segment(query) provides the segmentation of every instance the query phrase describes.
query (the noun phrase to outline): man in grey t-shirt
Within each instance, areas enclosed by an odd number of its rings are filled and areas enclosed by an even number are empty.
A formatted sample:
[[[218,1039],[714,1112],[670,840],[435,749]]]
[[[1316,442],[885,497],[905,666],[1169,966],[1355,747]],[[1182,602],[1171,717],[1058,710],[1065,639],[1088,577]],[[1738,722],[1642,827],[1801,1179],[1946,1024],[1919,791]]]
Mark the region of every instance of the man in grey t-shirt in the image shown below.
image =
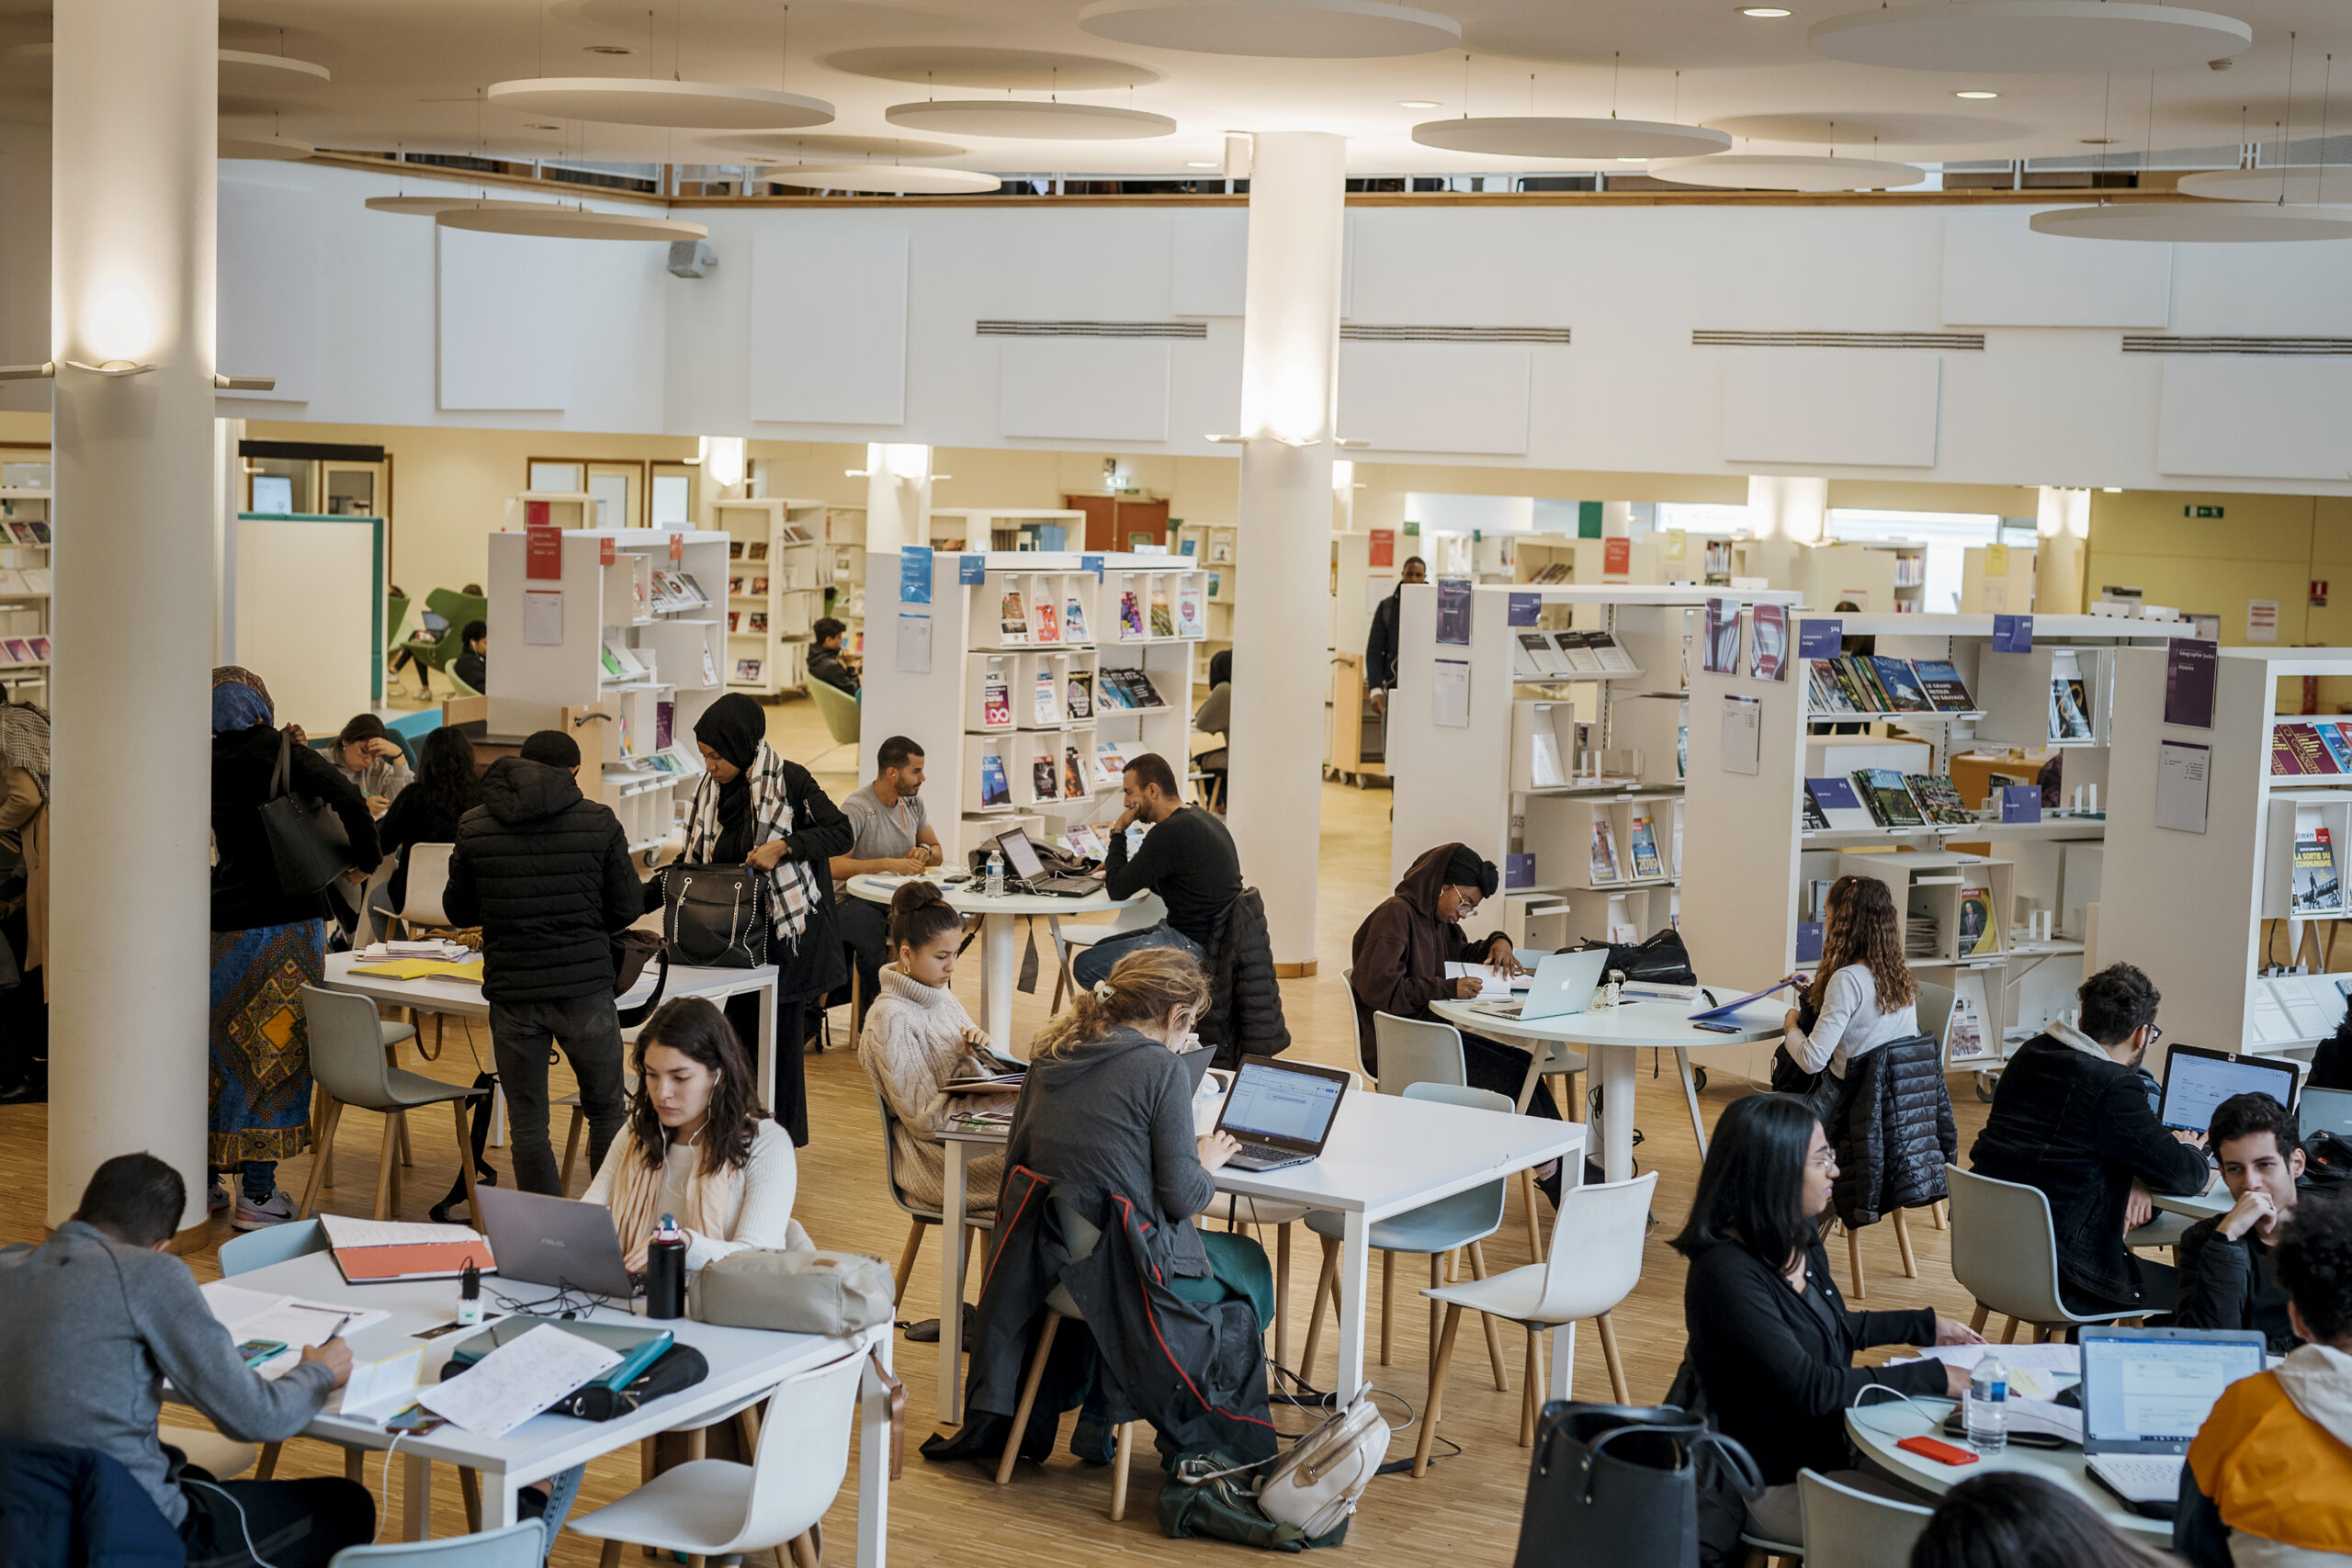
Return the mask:
[[[870,1001],[876,993],[879,968],[888,961],[886,907],[848,896],[844,886],[851,876],[870,874],[916,874],[943,863],[938,836],[930,829],[919,793],[923,781],[924,754],[913,740],[894,735],[878,747],[876,780],[847,795],[840,804],[855,834],[848,852],[831,858],[830,867],[835,885],[838,928],[861,980],[863,997]]]

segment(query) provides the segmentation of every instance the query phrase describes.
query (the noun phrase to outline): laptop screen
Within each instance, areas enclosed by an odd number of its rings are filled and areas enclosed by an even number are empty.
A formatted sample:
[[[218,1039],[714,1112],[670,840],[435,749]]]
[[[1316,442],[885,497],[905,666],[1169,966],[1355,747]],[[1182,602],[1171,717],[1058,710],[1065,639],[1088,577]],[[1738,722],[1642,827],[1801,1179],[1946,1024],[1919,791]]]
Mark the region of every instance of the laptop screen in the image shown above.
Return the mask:
[[[2301,1132],[2306,1138],[2322,1130],[2352,1139],[2352,1091],[2306,1088],[2303,1091],[2299,1108]]]
[[[2265,1370],[2265,1349],[2258,1338],[2116,1337],[2087,1331],[2082,1336],[2083,1396],[2086,1438],[2098,1443],[2185,1443],[2194,1438],[2226,1385]]]
[[[1024,830],[1014,827],[998,835],[996,840],[1004,852],[1015,875],[1024,880],[1036,880],[1045,877],[1045,869]]]
[[[2160,1120],[2168,1128],[2204,1132],[2221,1101],[2245,1092],[2267,1093],[2284,1106],[2293,1105],[2298,1075],[2292,1064],[2241,1057],[2232,1060],[2183,1049],[2177,1049],[2167,1056]]]
[[[1346,1082],[1345,1078],[1290,1071],[1259,1062],[1241,1066],[1220,1120],[1222,1127],[1238,1134],[1318,1145],[1325,1138]]]

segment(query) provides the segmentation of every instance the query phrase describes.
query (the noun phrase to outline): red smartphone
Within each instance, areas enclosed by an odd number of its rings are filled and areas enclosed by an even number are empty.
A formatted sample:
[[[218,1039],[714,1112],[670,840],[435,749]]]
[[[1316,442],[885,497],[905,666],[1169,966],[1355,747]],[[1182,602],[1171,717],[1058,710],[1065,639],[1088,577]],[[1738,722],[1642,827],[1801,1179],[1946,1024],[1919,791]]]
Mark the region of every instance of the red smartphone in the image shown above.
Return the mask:
[[[1905,1438],[1897,1443],[1896,1447],[1948,1465],[1963,1466],[1978,1462],[1980,1456],[1971,1450],[1931,1438],[1921,1436]]]

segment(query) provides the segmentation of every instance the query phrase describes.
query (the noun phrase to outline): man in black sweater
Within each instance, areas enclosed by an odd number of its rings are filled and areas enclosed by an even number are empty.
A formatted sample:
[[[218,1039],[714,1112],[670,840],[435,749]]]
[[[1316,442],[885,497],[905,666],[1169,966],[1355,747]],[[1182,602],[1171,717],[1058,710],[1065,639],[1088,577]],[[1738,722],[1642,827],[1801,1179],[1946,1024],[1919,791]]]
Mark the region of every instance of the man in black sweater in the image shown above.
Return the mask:
[[[1363,679],[1377,711],[1385,712],[1386,691],[1396,683],[1400,639],[1401,586],[1426,582],[1426,565],[1421,557],[1411,557],[1403,563],[1397,587],[1374,608],[1366,648]]]
[[[2306,1163],[2295,1113],[2265,1093],[2233,1095],[2215,1108],[2207,1134],[2234,1205],[2227,1212],[2190,1226],[2178,1243],[2178,1285],[2173,1325],[2198,1329],[2261,1330],[2274,1354],[2286,1354],[2301,1342],[2288,1320],[2289,1292],[2278,1277],[2273,1250],[2281,1224],[2294,1212]]]
[[[1071,971],[1080,984],[1091,987],[1107,976],[1118,959],[1129,952],[1149,946],[1177,946],[1201,961],[1211,947],[1220,918],[1244,889],[1235,844],[1224,823],[1210,812],[1182,804],[1174,773],[1167,761],[1156,753],[1144,753],[1126,761],[1123,781],[1125,809],[1111,829],[1105,863],[1105,890],[1114,898],[1126,898],[1147,890],[1158,894],[1168,909],[1167,919],[1154,926],[1094,944],[1072,961]],[[1128,857],[1125,830],[1138,821],[1150,829],[1132,861]]]
[[[2175,1301],[2175,1270],[2133,1257],[2123,1238],[2153,1215],[2152,1192],[2189,1196],[2203,1190],[2209,1179],[2200,1134],[2167,1132],[2157,1119],[2141,1059],[2162,1032],[2154,1022],[2160,995],[2143,971],[2122,963],[2096,974],[2080,987],[2078,1021],[2059,1021],[2022,1046],[2003,1071],[1987,1122],[1970,1153],[1978,1174],[2039,1188],[2048,1198],[2054,1231],[2062,1297],[2080,1314],[2165,1311]]]
[[[582,796],[576,777],[582,760],[576,742],[559,730],[529,736],[517,756],[493,761],[481,779],[482,801],[459,820],[443,905],[453,922],[482,926],[486,998],[498,1073],[508,1101],[515,1179],[527,1192],[563,1195],[548,1134],[548,1072],[550,1043],[560,1043],[571,1064],[590,1131],[590,1170],[598,1168],[624,1120],[621,1038],[616,1007],[612,936],[639,919],[644,908],[642,883],[630,861],[625,831],[609,807]]]

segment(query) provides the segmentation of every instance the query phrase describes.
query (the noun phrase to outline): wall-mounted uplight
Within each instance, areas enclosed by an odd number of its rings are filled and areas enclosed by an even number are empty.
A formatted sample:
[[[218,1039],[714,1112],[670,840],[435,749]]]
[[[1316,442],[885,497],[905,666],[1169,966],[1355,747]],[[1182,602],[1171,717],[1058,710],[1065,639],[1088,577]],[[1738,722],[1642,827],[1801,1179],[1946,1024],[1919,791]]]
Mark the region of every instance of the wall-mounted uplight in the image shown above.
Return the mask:
[[[698,443],[697,461],[713,482],[723,488],[730,488],[742,482],[745,471],[745,441],[741,436],[702,436]]]
[[[135,367],[153,348],[156,333],[154,316],[144,292],[127,278],[117,277],[99,282],[85,301],[80,337],[103,367],[119,363]]]

